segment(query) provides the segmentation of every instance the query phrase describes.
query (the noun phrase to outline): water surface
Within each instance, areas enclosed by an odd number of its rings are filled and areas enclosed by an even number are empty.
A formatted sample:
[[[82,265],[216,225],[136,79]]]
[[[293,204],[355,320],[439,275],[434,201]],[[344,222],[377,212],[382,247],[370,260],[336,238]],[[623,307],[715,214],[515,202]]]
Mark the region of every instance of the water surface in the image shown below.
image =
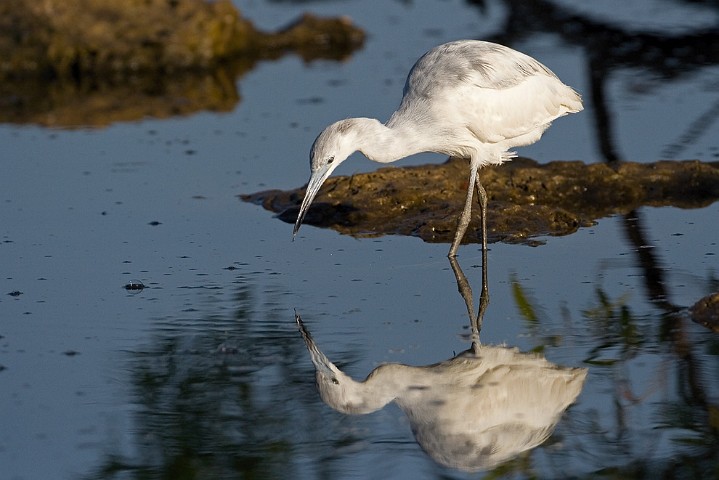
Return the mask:
[[[352,377],[363,378],[382,361],[428,366],[468,349],[469,322],[443,245],[426,244],[415,238],[391,237],[359,240],[306,226],[292,243],[290,226],[236,196],[268,188],[293,189],[308,180],[308,147],[325,124],[350,115],[386,119],[398,103],[406,73],[419,55],[436,44],[459,38],[496,39],[538,58],[584,95],[586,111],[557,121],[539,143],[520,152],[541,162],[574,159],[597,163],[615,158],[648,162],[666,158],[717,161],[718,43],[705,40],[699,53],[686,38],[699,34],[715,39],[718,12],[712,6],[648,0],[574,10],[570,2],[542,3],[533,12],[518,2],[377,2],[237,2],[245,15],[265,28],[277,28],[304,11],[349,16],[369,33],[365,48],[344,62],[319,61],[307,64],[290,55],[258,66],[238,80],[239,101],[232,112],[118,123],[105,128],[48,129],[34,125],[1,124],[0,239],[0,458],[5,478],[463,478],[468,474],[438,466],[421,451],[402,412],[394,405],[367,416],[345,416],[323,404],[314,386],[314,370],[293,319],[296,308],[327,355]],[[648,208],[605,219],[568,237],[546,238],[540,247],[491,244],[488,267],[490,298],[481,336],[483,342],[539,351],[553,364],[590,369],[584,389],[546,444],[485,475],[552,478],[601,474],[626,478],[662,475],[692,477],[716,473],[717,335],[691,321],[685,309],[718,288],[719,206],[700,209]],[[631,53],[650,40],[644,34],[685,45],[653,60],[624,52],[612,39],[636,40],[623,46]],[[479,291],[481,255],[477,246],[464,246],[458,258],[475,292]],[[377,166],[357,155],[338,170],[339,175],[373,169]],[[424,154],[402,164],[444,161],[439,155]],[[132,280],[148,286],[139,292],[122,288]]]

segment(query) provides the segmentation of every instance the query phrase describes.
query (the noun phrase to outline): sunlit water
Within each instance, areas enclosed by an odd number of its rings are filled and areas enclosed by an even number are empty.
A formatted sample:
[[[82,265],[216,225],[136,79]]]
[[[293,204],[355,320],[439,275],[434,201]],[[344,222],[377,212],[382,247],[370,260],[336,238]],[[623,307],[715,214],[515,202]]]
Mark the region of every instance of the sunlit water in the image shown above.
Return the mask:
[[[348,374],[360,380],[382,361],[424,366],[447,359],[469,347],[469,320],[446,254],[447,247],[400,236],[358,240],[306,226],[292,243],[291,228],[257,206],[241,202],[235,195],[270,188],[295,188],[308,180],[307,151],[317,132],[336,118],[365,115],[385,119],[398,104],[404,79],[414,60],[432,45],[458,38],[498,39],[539,59],[585,96],[585,113],[558,120],[539,143],[520,152],[541,162],[558,159],[606,160],[588,76],[588,48],[537,23],[514,41],[502,35],[514,3],[488,2],[485,11],[465,2],[254,2],[239,2],[244,14],[265,28],[277,28],[306,10],[327,15],[347,14],[369,33],[366,46],[347,61],[304,63],[292,56],[259,65],[237,83],[242,99],[233,112],[113,125],[105,129],[55,130],[8,124],[1,126],[0,220],[0,462],[4,478],[463,478],[463,472],[438,466],[421,451],[401,410],[391,405],[368,416],[346,416],[327,407],[317,395],[312,364],[293,320],[296,308],[326,354]],[[719,207],[715,204],[702,209],[649,208],[603,220],[568,237],[544,239],[542,247],[492,244],[488,263],[490,301],[481,335],[482,342],[540,351],[554,364],[590,369],[584,389],[546,444],[511,461],[493,473],[552,478],[616,471],[616,477],[667,475],[699,476],[717,471],[717,335],[692,322],[684,309],[718,288]],[[665,78],[640,63],[609,69],[604,80],[604,108],[611,121],[609,149],[621,158],[647,162],[669,157],[717,161],[719,131],[712,110],[719,100],[717,65],[688,65],[686,74]],[[667,28],[674,35],[688,34],[691,25],[678,2],[629,2],[629,17],[615,5],[600,12],[576,11],[593,21],[629,31],[642,12],[641,30]],[[476,294],[479,290],[481,257],[477,246],[464,246],[458,258]],[[698,28],[716,26],[716,10],[691,6]],[[372,169],[376,166],[358,156],[341,167],[339,175]],[[429,153],[406,160],[404,164],[443,160]],[[147,285],[143,291],[124,290],[131,280]]]

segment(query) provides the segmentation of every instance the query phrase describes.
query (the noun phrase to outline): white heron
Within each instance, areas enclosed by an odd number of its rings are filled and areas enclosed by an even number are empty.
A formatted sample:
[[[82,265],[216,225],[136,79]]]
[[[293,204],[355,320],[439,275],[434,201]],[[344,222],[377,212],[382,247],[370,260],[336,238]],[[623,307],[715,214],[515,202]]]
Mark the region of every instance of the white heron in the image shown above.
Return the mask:
[[[311,176],[293,231],[293,238],[297,233],[308,209],[323,183],[335,169],[354,152],[359,151],[372,161],[387,163],[421,152],[432,152],[469,159],[469,180],[466,200],[448,256],[454,257],[470,221],[473,190],[477,189],[481,211],[482,247],[486,251],[486,193],[477,177],[477,170],[484,165],[498,165],[516,156],[510,149],[535,143],[556,118],[583,110],[581,95],[560,81],[556,75],[541,63],[529,56],[502,45],[476,40],[461,40],[437,46],[421,57],[409,72],[400,105],[385,124],[370,118],[352,118],[341,120],[328,126],[315,140],[310,153]]]
[[[474,344],[470,349],[444,362],[419,367],[393,363],[381,365],[372,371],[364,381],[357,382],[340,370],[320,351],[298,315],[295,318],[316,370],[317,387],[324,402],[333,409],[346,414],[364,414],[374,412],[394,400],[406,415],[417,442],[428,455],[440,464],[466,471],[474,471],[488,469],[539,445],[548,439],[565,410],[574,402],[581,391],[587,374],[587,369],[561,367],[551,363],[538,354],[520,352],[515,348]]]

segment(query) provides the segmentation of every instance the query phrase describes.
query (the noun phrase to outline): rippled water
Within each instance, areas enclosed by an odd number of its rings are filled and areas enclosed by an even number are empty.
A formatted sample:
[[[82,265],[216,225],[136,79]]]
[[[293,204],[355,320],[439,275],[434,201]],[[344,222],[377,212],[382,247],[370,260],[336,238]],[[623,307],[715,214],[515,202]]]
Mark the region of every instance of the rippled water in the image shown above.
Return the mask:
[[[349,116],[387,117],[397,105],[406,73],[416,58],[433,45],[460,37],[502,41],[541,60],[584,95],[586,111],[557,121],[540,142],[520,152],[539,161],[578,159],[595,163],[614,158],[647,162],[668,158],[718,161],[717,9],[710,5],[646,0],[575,9],[570,2],[377,2],[237,2],[245,15],[267,29],[279,28],[305,10],[326,15],[346,14],[369,34],[365,47],[344,62],[318,61],[306,64],[292,55],[258,65],[237,80],[239,102],[231,112],[116,123],[101,129],[49,129],[31,124],[1,124],[0,220],[0,463],[5,478],[313,478],[616,477],[620,478],[716,476],[718,345],[716,334],[692,321],[686,308],[718,289],[718,204],[695,210],[647,207],[610,218],[565,238],[546,238],[540,247],[491,244],[487,271],[490,297],[480,341],[539,353],[556,365],[589,369],[585,385],[546,443],[480,475],[438,465],[417,445],[407,415],[394,403],[369,415],[349,416],[329,408],[316,392],[314,367],[293,319],[296,308],[322,351],[344,372],[360,381],[383,361],[423,367],[449,359],[470,347],[470,323],[443,245],[426,244],[414,238],[392,237],[359,240],[307,226],[293,243],[290,226],[236,196],[268,188],[295,188],[308,180],[307,152],[316,134],[330,121]],[[481,256],[477,246],[463,246],[458,259],[476,296],[481,287]],[[341,166],[339,175],[374,169],[376,165],[357,156]],[[444,160],[428,153],[408,159],[403,165]],[[128,282],[143,282],[145,290],[125,290]]]

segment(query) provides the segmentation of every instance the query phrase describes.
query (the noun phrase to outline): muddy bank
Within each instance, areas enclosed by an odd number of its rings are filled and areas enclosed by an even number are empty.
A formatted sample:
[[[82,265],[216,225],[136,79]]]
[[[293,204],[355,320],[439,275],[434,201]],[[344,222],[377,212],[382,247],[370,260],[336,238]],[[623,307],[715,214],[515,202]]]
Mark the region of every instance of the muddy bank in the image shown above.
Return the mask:
[[[715,332],[719,333],[719,292],[708,295],[701,299],[689,309],[691,317],[694,321]]]
[[[235,107],[241,97],[234,83],[259,61],[278,58],[287,53],[295,53],[307,62],[316,59],[344,60],[363,44],[364,32],[345,18],[321,18],[305,15],[276,32],[263,32],[242,16],[229,0],[86,0],[33,2],[28,0],[6,0],[0,3],[0,122],[31,123],[55,127],[100,126],[119,121],[154,117],[158,118],[204,110],[227,111]]]
[[[518,158],[501,166],[481,168],[479,176],[488,193],[488,241],[535,244],[533,237],[547,235],[568,235],[581,227],[593,225],[599,219],[614,214],[626,213],[643,206],[673,206],[681,208],[697,208],[709,205],[719,198],[719,162],[707,163],[696,161],[665,161],[648,164],[627,162],[615,166],[558,161],[543,165],[529,159]],[[328,179],[310,208],[304,223],[334,229],[340,233],[361,237],[395,234],[416,236],[428,242],[450,243],[453,237],[458,216],[463,206],[467,188],[468,164],[464,159],[450,159],[445,164],[398,168],[382,168],[372,173]],[[289,191],[270,190],[241,196],[243,200],[261,205],[268,210],[278,213],[278,218],[289,223],[295,222],[305,187]],[[479,209],[474,207],[472,221],[462,243],[476,243],[480,242]]]
[[[262,32],[240,14],[229,0],[49,0],[39,2],[24,0],[4,0],[0,5],[0,78],[36,75],[58,77],[72,77],[100,75],[109,76],[130,73],[205,69],[231,58],[244,55],[260,58],[276,57],[286,51],[296,51],[304,58],[341,58],[363,43],[364,34],[347,19],[322,19],[307,15],[278,32]]]

